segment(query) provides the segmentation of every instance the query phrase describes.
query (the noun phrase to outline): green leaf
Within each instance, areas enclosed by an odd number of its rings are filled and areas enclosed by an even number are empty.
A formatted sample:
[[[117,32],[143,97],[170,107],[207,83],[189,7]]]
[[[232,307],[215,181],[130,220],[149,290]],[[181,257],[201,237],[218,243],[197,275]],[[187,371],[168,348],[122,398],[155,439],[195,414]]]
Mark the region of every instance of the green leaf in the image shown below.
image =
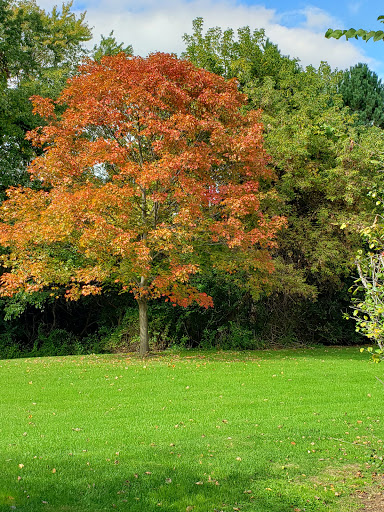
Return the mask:
[[[377,31],[375,34],[374,39],[373,37],[374,42],[381,40],[379,39],[384,39],[384,32],[382,31]]]
[[[364,37],[363,35],[363,39],[367,41],[373,37],[375,36],[376,32],[374,31],[369,31],[371,32],[366,33]]]
[[[366,35],[367,31],[362,29],[360,29],[356,32],[356,36],[364,38],[363,37]]]
[[[353,28],[351,28],[344,34],[347,40],[350,38],[355,37],[356,35],[356,30]]]
[[[332,37],[333,31],[334,30],[330,28],[326,31],[325,36],[327,38],[328,38]]]
[[[338,29],[336,30],[329,29],[327,32],[328,35],[325,37],[329,38],[332,37],[338,39],[343,35],[343,31]]]

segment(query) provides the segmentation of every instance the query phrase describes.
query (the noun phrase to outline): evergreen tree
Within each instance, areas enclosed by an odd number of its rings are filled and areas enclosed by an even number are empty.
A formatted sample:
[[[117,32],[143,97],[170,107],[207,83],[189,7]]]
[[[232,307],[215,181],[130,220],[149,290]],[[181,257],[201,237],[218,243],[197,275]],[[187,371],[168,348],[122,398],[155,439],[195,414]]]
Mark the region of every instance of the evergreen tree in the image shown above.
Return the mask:
[[[384,127],[384,87],[377,74],[370,70],[367,64],[359,63],[345,72],[340,83],[339,90],[342,96],[344,104],[349,107],[351,111],[358,114],[357,123],[361,125],[372,125]]]
[[[99,43],[94,46],[92,51],[89,56],[96,61],[100,61],[102,57],[116,55],[122,52],[128,55],[133,55],[133,49],[132,44],[124,47],[124,43],[118,43],[114,35],[114,31],[111,31],[109,35],[106,37],[102,35]]]

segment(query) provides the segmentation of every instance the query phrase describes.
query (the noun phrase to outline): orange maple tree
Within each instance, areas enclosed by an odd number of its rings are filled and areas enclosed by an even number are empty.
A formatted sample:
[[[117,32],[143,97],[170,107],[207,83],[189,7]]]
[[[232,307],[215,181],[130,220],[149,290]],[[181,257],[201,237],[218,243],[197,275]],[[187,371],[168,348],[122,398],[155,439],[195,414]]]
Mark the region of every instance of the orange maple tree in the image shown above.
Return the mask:
[[[8,198],[0,208],[0,244],[8,249],[2,261],[5,270],[1,277],[0,294],[10,297],[19,292],[33,293],[50,289],[55,296],[62,290],[68,300],[76,300],[83,295],[98,294],[106,287],[118,287],[121,292],[132,292],[139,305],[141,355],[149,351],[147,309],[148,299],[162,297],[174,304],[187,306],[194,301],[204,307],[212,306],[212,299],[191,284],[190,277],[210,265],[229,273],[244,272],[259,279],[273,270],[269,251],[285,219],[263,215],[260,205],[265,194],[260,189],[260,181],[272,178],[262,144],[262,127],[258,112],[241,112],[247,98],[240,93],[235,80],[228,81],[171,55],[156,53],[146,58],[128,57],[124,54],[103,58],[101,62],[86,61],[56,102],[40,97],[32,98],[35,112],[46,118],[47,124],[29,133],[32,143],[44,147],[44,154],[33,161],[29,169],[31,179],[41,182],[40,190],[19,187],[8,189]],[[56,116],[57,107],[64,111],[62,115]]]

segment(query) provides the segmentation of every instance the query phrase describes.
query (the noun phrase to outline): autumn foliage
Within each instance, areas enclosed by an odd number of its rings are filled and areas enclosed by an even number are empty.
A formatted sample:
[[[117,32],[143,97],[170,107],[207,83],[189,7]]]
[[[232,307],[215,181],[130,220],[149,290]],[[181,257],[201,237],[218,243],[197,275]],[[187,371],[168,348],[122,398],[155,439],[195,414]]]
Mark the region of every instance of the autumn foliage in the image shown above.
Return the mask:
[[[47,125],[30,132],[28,136],[34,144],[44,147],[44,154],[33,161],[29,169],[31,178],[42,185],[37,189],[17,187],[8,190],[8,200],[1,205],[0,244],[8,249],[3,258],[4,273],[1,278],[1,295],[11,296],[21,291],[29,293],[50,289],[55,296],[62,291],[69,300],[77,300],[81,295],[96,294],[109,287],[134,294],[140,305],[152,298],[163,297],[175,304],[186,306],[195,301],[205,307],[212,306],[211,298],[190,284],[190,277],[212,265],[222,271],[257,276],[256,280],[273,270],[268,250],[274,245],[275,235],[285,221],[281,218],[264,216],[260,208],[265,195],[260,188],[260,182],[271,178],[262,144],[262,129],[258,112],[241,112],[247,98],[239,92],[236,80],[228,81],[171,55],[156,53],[145,59],[122,54],[83,65],[56,102],[40,97],[33,98],[35,112],[47,119]],[[55,113],[58,109],[65,112],[60,116]]]

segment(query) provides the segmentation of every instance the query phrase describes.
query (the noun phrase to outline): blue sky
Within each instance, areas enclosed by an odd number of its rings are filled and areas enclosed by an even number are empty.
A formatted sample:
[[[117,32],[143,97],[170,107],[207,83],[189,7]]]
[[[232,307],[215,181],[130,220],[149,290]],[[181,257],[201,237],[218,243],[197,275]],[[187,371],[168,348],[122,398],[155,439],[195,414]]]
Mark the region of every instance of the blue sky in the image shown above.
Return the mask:
[[[199,15],[204,18],[206,28],[216,26],[237,28],[248,25],[253,29],[264,28],[268,37],[279,46],[283,54],[298,57],[304,66],[311,64],[317,67],[321,61],[327,61],[335,68],[344,69],[359,62],[366,62],[384,80],[384,41],[374,42],[335,40],[326,40],[323,35],[328,28],[361,28],[377,30],[384,29],[384,25],[376,21],[378,16],[384,13],[384,3],[378,0],[314,0],[310,1],[276,0],[95,0],[73,0],[73,11],[87,11],[86,18],[93,31],[96,40],[100,39],[100,34],[108,35],[113,30],[118,41],[133,45],[135,53],[144,56],[153,51],[166,51],[180,54],[184,48],[182,37],[183,33],[191,33],[192,20]],[[49,11],[55,3],[49,0],[37,0],[37,4]]]

